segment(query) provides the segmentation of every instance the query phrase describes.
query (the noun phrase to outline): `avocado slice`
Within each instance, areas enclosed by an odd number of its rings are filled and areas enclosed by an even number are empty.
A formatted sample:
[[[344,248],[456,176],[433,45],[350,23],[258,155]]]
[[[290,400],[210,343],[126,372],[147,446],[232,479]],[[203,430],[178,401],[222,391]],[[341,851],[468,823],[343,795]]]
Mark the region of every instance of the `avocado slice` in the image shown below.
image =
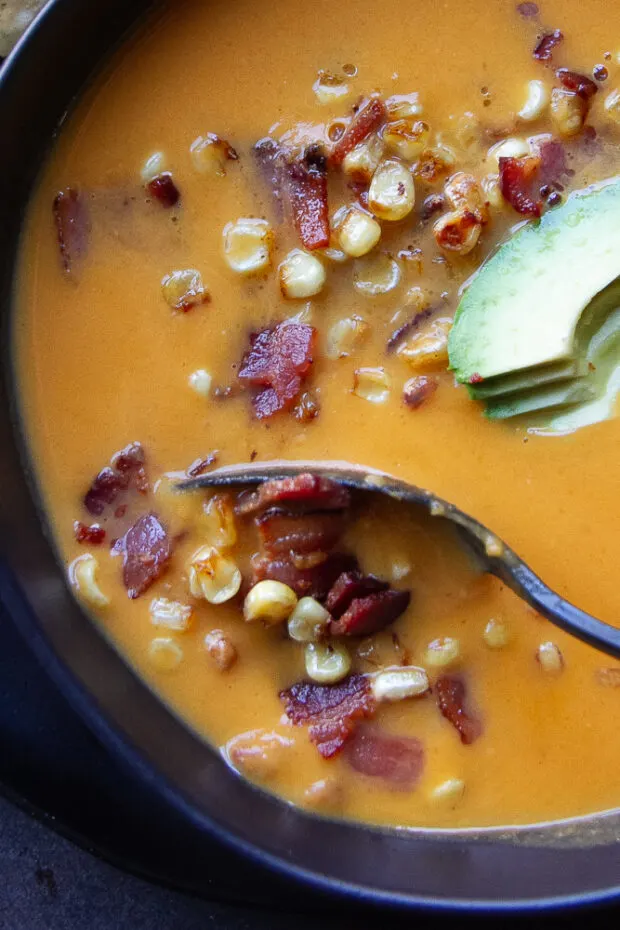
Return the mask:
[[[487,417],[494,419],[507,419],[513,417],[536,413],[542,410],[546,411],[596,400],[597,394],[595,387],[587,383],[578,381],[560,385],[545,386],[488,401],[485,412]]]
[[[539,367],[489,379],[479,384],[467,386],[471,397],[477,400],[485,400],[530,389],[541,385],[561,382],[571,378],[582,377],[588,372],[588,366],[586,361],[578,360],[570,360]]]
[[[463,294],[449,338],[450,366],[459,382],[479,384],[479,379],[493,378],[580,357],[575,335],[582,315],[594,298],[613,284],[620,295],[616,279],[620,274],[620,178],[571,195],[563,205],[547,212],[539,222],[523,225],[483,266]]]

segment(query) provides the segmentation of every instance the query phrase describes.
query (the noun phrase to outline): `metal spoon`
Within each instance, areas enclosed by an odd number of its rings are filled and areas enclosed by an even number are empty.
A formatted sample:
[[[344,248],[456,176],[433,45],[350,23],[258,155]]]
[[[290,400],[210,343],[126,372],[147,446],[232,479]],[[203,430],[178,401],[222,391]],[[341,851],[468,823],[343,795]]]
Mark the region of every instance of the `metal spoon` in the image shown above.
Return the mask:
[[[620,631],[580,610],[549,588],[514,551],[485,526],[450,503],[441,499],[429,491],[374,469],[339,461],[280,461],[248,463],[221,468],[203,475],[177,483],[175,487],[183,491],[205,488],[256,485],[269,480],[293,477],[302,473],[310,473],[332,479],[348,488],[382,493],[395,500],[424,507],[432,516],[450,521],[455,525],[459,535],[473,553],[483,570],[496,576],[539,613],[565,631],[600,650],[620,659]]]

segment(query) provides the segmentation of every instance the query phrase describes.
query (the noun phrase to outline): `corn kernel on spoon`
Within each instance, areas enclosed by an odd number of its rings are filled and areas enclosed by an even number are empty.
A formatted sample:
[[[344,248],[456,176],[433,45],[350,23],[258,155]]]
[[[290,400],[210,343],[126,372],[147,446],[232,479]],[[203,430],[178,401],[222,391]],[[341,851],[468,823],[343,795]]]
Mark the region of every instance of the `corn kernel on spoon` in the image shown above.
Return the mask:
[[[178,482],[175,486],[179,491],[192,491],[196,489],[257,485],[270,480],[286,478],[308,473],[331,479],[342,485],[355,490],[381,493],[397,501],[424,507],[431,516],[449,521],[455,526],[459,536],[471,551],[482,570],[499,578],[519,597],[558,627],[594,647],[620,659],[620,630],[582,611],[548,587],[512,549],[488,528],[452,504],[436,496],[432,492],[375,469],[340,461],[292,461],[279,460],[256,463],[245,463],[224,467],[194,478]]]

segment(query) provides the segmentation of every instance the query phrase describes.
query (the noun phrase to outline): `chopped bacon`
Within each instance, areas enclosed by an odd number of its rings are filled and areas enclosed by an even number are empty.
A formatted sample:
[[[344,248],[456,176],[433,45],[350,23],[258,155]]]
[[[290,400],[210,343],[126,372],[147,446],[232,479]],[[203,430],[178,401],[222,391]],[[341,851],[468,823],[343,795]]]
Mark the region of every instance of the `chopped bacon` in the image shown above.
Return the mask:
[[[145,457],[142,445],[138,442],[133,442],[118,452],[112,457],[111,464],[119,474],[125,476],[128,485],[133,482],[134,488],[144,495],[148,490],[148,481],[145,468]]]
[[[462,743],[467,745],[472,743],[482,734],[482,725],[480,719],[471,713],[466,706],[466,691],[464,683],[460,678],[444,675],[439,678],[435,684],[434,689],[437,699],[438,706],[442,714],[456,729],[460,735]]]
[[[151,180],[146,186],[148,193],[166,208],[174,207],[178,202],[180,198],[180,193],[174,181],[170,172],[162,172]]]
[[[350,606],[354,599],[366,597],[371,594],[387,590],[389,586],[387,582],[381,580],[372,575],[363,575],[358,571],[348,571],[342,573],[335,582],[328,594],[325,605],[330,614],[336,619],[340,618]]]
[[[357,112],[341,138],[333,147],[330,157],[330,163],[335,167],[340,166],[347,154],[363,141],[373,132],[380,128],[387,118],[387,109],[382,99],[376,96],[369,99]]]
[[[436,379],[428,376],[416,376],[408,380],[404,385],[402,397],[405,404],[409,409],[415,410],[422,406],[426,401],[430,399],[437,389],[438,383]]]
[[[366,776],[382,778],[401,790],[411,789],[417,784],[423,772],[425,759],[424,749],[420,740],[414,737],[402,737],[386,733],[371,724],[358,728],[349,741],[345,751],[347,761],[354,770]]]
[[[537,16],[539,12],[539,8],[538,5],[530,0],[526,0],[517,5],[517,12],[524,18],[533,18]]]
[[[254,335],[251,339],[251,346],[248,352],[244,355],[238,375],[239,379],[258,389],[253,398],[254,413],[258,419],[268,418],[279,411],[289,409],[299,395],[303,380],[307,377],[313,364],[316,339],[316,329],[306,324],[285,321]]]
[[[323,685],[307,682],[300,682],[281,692],[280,697],[284,703],[287,714],[294,726],[309,724],[309,736],[321,755],[328,760],[340,751],[351,736],[359,720],[371,717],[374,713],[376,705],[367,676],[361,675],[352,675],[339,683],[332,685]]]
[[[288,175],[287,190],[294,222],[299,236],[304,247],[309,250],[328,247],[330,239],[330,228],[328,211],[327,158],[320,145],[316,144],[307,148],[302,157],[290,162],[287,167]]]
[[[406,337],[417,331],[421,324],[430,318],[431,315],[435,312],[436,308],[432,307],[419,311],[410,319],[397,328],[391,335],[387,343],[386,349],[388,353],[392,352],[402,341]]]
[[[336,511],[300,514],[276,508],[271,508],[257,518],[256,521],[263,549],[269,558],[278,558],[293,553],[304,554],[328,551],[338,542],[345,528],[345,517],[343,512]]]
[[[106,535],[106,530],[97,524],[87,525],[79,521],[74,521],[74,532],[77,542],[82,543],[88,543],[94,545],[98,545],[102,543]]]
[[[218,451],[215,450],[208,454],[205,458],[196,460],[187,468],[186,473],[189,477],[196,477],[203,474],[209,468],[216,463],[219,455]]]
[[[87,250],[90,230],[90,224],[88,211],[82,195],[74,188],[69,187],[57,194],[53,202],[53,213],[62,265],[66,273],[70,273],[73,269],[76,262],[84,256]]]
[[[322,601],[327,595],[336,580],[343,572],[356,570],[358,566],[357,559],[351,555],[340,553],[330,553],[323,561],[310,567],[303,568],[297,567],[292,559],[271,559],[262,557],[252,559],[253,574],[251,585],[266,579],[279,581],[291,587],[299,597],[310,596]]]
[[[258,491],[240,498],[236,508],[237,513],[243,515],[253,514],[269,507],[283,504],[295,506],[297,510],[307,511],[326,510],[338,510],[348,508],[351,502],[351,497],[348,489],[334,480],[309,473],[302,473],[293,477],[269,480],[263,483]]]
[[[533,51],[533,57],[538,60],[543,61],[550,61],[555,47],[563,40],[563,35],[560,30],[556,30],[550,33],[547,33],[540,37]]]
[[[254,144],[253,152],[260,172],[264,179],[274,199],[279,220],[283,214],[282,196],[285,160],[284,152],[280,145],[272,138],[267,137]]]
[[[330,623],[330,631],[332,635],[365,636],[378,632],[395,620],[409,607],[411,596],[409,591],[400,591],[389,589],[354,599],[344,614],[337,621]]]
[[[542,209],[542,201],[538,198],[534,199],[533,192],[536,178],[540,164],[540,157],[530,155],[518,158],[512,157],[499,157],[500,188],[503,196],[513,207],[520,214],[533,217],[540,217]]]
[[[114,455],[111,462],[111,466],[104,467],[94,479],[84,498],[84,504],[88,512],[98,517],[103,513],[107,506],[113,503],[120,493],[132,486],[141,493],[145,493],[148,489],[148,482],[145,467],[145,456],[141,443],[135,442],[129,445]]]
[[[170,557],[171,551],[170,541],[166,529],[154,513],[149,513],[139,518],[136,522],[114,546],[114,554],[123,554],[123,579],[129,598],[134,599],[141,595],[163,572]]]
[[[538,149],[538,153],[540,157],[540,164],[538,178],[538,182],[541,186],[548,185],[557,187],[562,181],[572,173],[567,164],[565,149],[561,142],[554,140],[552,141],[546,141],[539,145]]]
[[[597,93],[598,88],[595,82],[585,75],[563,68],[556,71],[556,76],[563,86],[568,90],[578,94],[579,96],[588,101]]]

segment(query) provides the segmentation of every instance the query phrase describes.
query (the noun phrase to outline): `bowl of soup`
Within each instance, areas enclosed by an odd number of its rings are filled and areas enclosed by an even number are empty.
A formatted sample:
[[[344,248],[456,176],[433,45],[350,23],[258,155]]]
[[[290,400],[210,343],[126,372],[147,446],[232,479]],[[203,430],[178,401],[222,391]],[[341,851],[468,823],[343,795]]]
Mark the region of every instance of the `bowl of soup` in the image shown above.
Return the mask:
[[[531,906],[603,899],[617,892],[619,664],[553,627],[496,579],[481,573],[439,521],[373,495],[356,493],[307,469],[256,488],[178,490],[179,484],[237,463],[348,461],[404,478],[458,505],[498,532],[558,593],[613,624],[620,608],[613,569],[618,481],[617,215],[620,126],[620,52],[609,43],[615,14],[600,3],[452,3],[418,11],[403,2],[302,5],[299,1],[82,4],[57,0],[37,22],[2,76],[0,112],[12,146],[2,154],[4,368],[3,407],[2,596],[17,624],[92,728],[193,821],[295,879],[377,902],[453,906]],[[44,73],[52,48],[58,67]]]

